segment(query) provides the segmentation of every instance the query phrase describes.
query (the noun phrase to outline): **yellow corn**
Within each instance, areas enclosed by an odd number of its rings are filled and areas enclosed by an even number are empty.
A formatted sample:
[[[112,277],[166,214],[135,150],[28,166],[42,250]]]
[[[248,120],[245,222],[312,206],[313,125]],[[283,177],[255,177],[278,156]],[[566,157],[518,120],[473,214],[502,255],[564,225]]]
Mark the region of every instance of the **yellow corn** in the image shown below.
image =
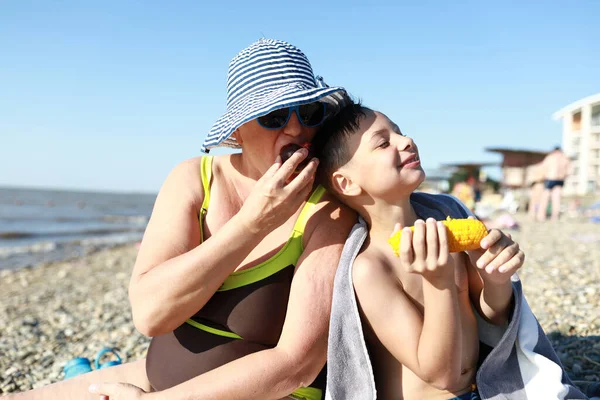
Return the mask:
[[[449,252],[457,252],[473,250],[480,248],[480,242],[487,234],[487,229],[481,221],[473,219],[452,219],[449,216],[443,223],[448,229]],[[388,241],[397,257],[399,255],[401,231],[397,231]],[[410,228],[414,232],[414,226]]]

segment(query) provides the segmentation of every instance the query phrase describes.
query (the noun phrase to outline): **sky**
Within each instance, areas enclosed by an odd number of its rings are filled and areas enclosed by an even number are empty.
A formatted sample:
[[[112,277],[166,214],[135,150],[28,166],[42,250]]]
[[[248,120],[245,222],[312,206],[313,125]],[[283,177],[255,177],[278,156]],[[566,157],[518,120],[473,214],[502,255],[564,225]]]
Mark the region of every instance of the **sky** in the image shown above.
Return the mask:
[[[322,75],[330,86],[341,85],[366,105],[385,113],[418,143],[425,171],[434,171],[443,164],[463,162],[501,162],[501,155],[484,150],[493,146],[547,151],[562,142],[562,122],[551,119],[554,112],[576,100],[600,92],[600,0],[552,1],[391,1],[387,2],[345,1],[258,2],[150,1],[35,1],[0,1],[0,186],[11,186],[156,193],[172,168],[185,159],[201,155],[200,146],[213,123],[225,110],[227,66],[234,55],[261,37],[280,39],[298,46],[311,61],[315,74]],[[499,177],[500,168],[491,168],[489,175]]]

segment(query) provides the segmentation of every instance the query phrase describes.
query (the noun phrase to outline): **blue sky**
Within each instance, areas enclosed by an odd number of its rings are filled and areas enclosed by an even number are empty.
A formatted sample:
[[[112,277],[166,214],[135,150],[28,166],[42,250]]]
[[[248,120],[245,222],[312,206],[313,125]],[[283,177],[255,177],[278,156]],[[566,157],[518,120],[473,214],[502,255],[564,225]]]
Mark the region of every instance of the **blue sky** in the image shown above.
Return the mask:
[[[465,1],[379,2],[369,6],[363,1],[250,2],[150,1],[22,1],[0,2],[0,185],[127,191],[157,192],[166,175],[179,161],[196,156],[207,131],[225,109],[225,81],[229,60],[240,50],[262,36],[285,40],[301,48],[311,60],[315,73],[323,75],[329,85],[342,85],[367,105],[385,112],[419,144],[424,165],[429,171],[446,162],[500,162],[500,155],[484,151],[487,146],[548,150],[561,141],[561,123],[550,118],[553,112],[580,98],[600,92],[599,2],[595,0],[566,1]]]

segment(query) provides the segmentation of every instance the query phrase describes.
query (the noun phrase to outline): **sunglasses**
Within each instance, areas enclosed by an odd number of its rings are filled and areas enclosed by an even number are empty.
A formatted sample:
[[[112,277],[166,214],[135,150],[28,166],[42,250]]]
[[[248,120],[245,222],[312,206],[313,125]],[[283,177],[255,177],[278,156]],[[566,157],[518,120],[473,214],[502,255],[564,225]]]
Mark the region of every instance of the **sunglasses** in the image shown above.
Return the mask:
[[[322,102],[315,102],[298,106],[288,107],[275,110],[266,115],[257,118],[257,121],[261,127],[271,130],[280,129],[287,125],[293,111],[296,115],[301,124],[307,127],[315,127],[321,125],[326,118],[326,103]]]

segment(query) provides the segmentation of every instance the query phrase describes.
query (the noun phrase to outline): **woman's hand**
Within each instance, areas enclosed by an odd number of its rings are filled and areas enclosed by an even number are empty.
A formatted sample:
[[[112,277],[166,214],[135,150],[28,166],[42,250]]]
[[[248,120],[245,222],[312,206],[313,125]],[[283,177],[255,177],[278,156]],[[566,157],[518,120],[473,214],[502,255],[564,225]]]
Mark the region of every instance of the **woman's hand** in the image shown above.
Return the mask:
[[[140,388],[134,385],[126,383],[103,383],[101,384],[92,384],[88,389],[90,393],[99,395],[99,400],[148,400],[149,394]]]
[[[282,163],[280,155],[275,162],[259,180],[241,208],[239,215],[243,217],[248,229],[252,233],[267,232],[279,226],[290,218],[307,198],[312,189],[318,164],[318,160],[314,157],[303,170],[287,184],[286,183],[294,173],[299,164],[307,157],[309,151],[303,148],[295,152],[286,162]]]

